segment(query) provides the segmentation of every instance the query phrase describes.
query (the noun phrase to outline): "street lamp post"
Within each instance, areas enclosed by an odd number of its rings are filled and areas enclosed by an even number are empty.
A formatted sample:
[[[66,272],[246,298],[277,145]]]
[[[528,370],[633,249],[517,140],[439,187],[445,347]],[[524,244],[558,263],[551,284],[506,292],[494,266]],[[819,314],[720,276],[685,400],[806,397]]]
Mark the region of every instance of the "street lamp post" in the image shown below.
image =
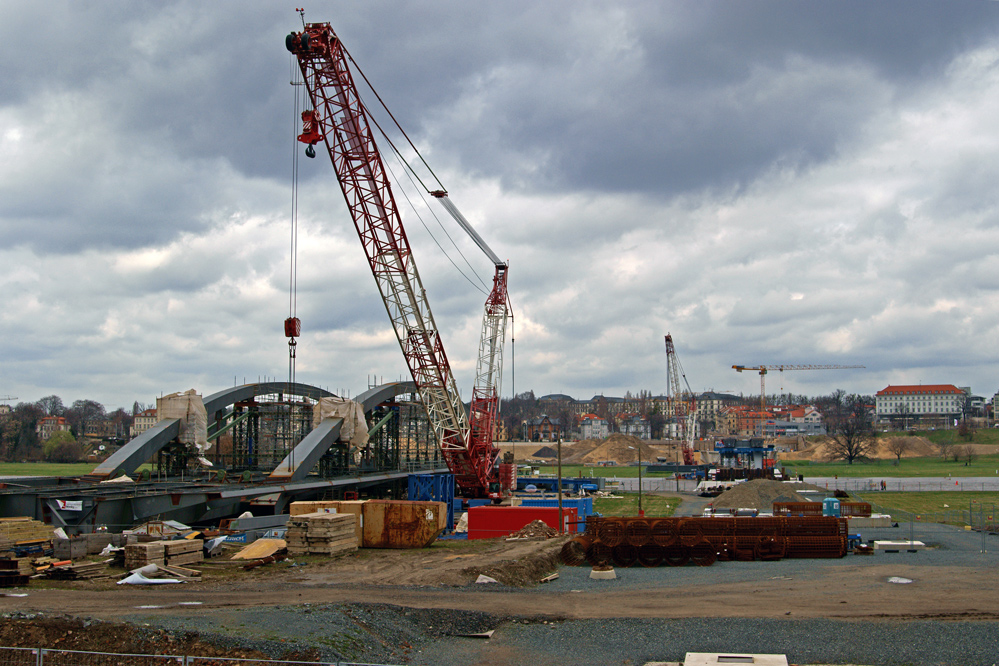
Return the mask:
[[[640,517],[644,517],[644,512],[642,504],[642,467],[641,446],[640,441],[637,447],[638,448],[629,446],[628,449],[637,450],[638,454],[638,480],[639,484],[638,495],[638,512]]]

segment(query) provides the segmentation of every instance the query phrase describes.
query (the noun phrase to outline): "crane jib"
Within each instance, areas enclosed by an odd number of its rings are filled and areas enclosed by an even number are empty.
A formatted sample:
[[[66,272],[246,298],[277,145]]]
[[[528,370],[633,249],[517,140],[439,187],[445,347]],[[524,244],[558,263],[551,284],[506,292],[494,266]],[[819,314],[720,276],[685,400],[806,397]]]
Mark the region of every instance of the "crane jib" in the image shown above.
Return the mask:
[[[480,497],[492,493],[496,484],[498,450],[492,441],[498,415],[503,344],[508,313],[507,265],[498,258],[447,198],[438,198],[496,266],[496,277],[486,305],[470,414],[466,414],[407,239],[386,172],[348,64],[349,57],[329,23],[309,23],[301,33],[290,33],[285,40],[286,48],[297,58],[313,108],[302,114],[303,130],[297,139],[311,147],[324,143],[380,294],[445,459],[462,493]]]

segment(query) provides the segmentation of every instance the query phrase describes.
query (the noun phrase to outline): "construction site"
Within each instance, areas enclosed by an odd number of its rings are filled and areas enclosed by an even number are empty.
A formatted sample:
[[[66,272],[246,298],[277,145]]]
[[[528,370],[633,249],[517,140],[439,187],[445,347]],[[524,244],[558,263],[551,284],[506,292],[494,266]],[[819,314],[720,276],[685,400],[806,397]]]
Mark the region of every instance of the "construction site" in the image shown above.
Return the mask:
[[[289,351],[289,379],[243,384],[204,396],[194,389],[157,398],[157,422],[79,478],[19,477],[0,481],[0,580],[4,588],[0,651],[5,666],[67,666],[79,664],[229,663],[506,664],[933,664],[994,665],[999,655],[999,545],[993,534],[961,526],[897,521],[851,496],[787,477],[771,439],[696,442],[696,405],[671,335],[666,333],[664,374],[672,439],[654,445],[618,435],[541,450],[536,444],[496,442],[510,305],[510,268],[464,218],[439,182],[425,188],[485,254],[495,273],[482,313],[474,386],[464,402],[445,350],[447,336],[437,329],[383,159],[386,146],[357,87],[358,69],[329,23],[304,23],[283,44],[298,66],[302,155],[330,162],[376,285],[368,296],[382,300],[411,378],[363,387],[352,399],[295,380],[295,365],[301,325],[293,310],[283,325]],[[601,515],[595,503],[634,495],[634,487],[606,474],[562,474],[561,466],[637,466],[638,511],[631,515]],[[760,373],[762,414],[767,369],[831,369],[860,366],[736,366]],[[668,502],[670,512],[646,512],[642,501]],[[643,474],[657,473],[660,486],[647,487]]]

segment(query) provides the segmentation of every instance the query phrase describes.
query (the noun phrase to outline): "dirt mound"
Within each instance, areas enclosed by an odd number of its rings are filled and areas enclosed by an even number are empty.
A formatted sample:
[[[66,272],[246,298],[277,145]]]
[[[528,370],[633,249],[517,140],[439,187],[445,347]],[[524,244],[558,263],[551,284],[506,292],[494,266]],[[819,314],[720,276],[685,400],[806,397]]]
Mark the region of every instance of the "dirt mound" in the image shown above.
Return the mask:
[[[532,456],[536,458],[557,458],[558,454],[557,450],[554,448],[549,446],[545,446],[533,453]]]
[[[558,536],[559,532],[540,520],[535,520],[519,530],[511,534],[509,538],[525,538],[546,539]]]
[[[564,536],[559,538],[554,538],[544,541],[545,546],[532,553],[528,556],[506,561],[489,566],[475,566],[466,568],[461,571],[467,582],[473,581],[481,574],[491,577],[503,584],[514,587],[529,587],[539,584],[543,578],[558,570],[560,562],[560,555],[562,546],[570,537]]]
[[[758,479],[737,484],[716,498],[711,504],[717,508],[753,508],[766,512],[770,512],[774,502],[793,502],[810,501],[805,497],[796,492],[801,489],[822,490],[818,487],[810,484],[796,483],[792,484],[764,479]]]
[[[895,453],[891,450],[894,442],[904,443],[905,451],[901,456],[906,458],[919,457],[926,457],[939,455],[939,448],[925,437],[905,436],[899,437],[879,437],[866,457],[874,459],[891,459],[896,457]],[[805,460],[828,461],[836,458],[833,452],[833,439],[825,437],[803,449],[788,453],[782,453],[781,458],[785,460]]]
[[[639,447],[643,445],[643,441],[634,436],[615,433],[606,438],[598,446],[582,457],[583,463],[596,463],[600,461],[611,460],[615,461],[619,464],[625,464],[638,461]]]

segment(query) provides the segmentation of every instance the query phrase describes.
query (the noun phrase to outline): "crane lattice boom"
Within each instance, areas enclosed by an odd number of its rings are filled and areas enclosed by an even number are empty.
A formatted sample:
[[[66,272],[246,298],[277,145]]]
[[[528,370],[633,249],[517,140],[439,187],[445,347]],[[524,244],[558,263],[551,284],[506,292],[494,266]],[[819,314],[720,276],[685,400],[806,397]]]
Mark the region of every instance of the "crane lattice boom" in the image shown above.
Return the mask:
[[[345,50],[329,23],[310,23],[301,31],[287,36],[286,47],[298,60],[313,109],[303,113],[304,130],[299,140],[310,145],[325,143],[346,202],[392,325],[447,463],[463,492],[483,496],[489,488],[496,456],[492,442],[492,422],[480,414],[495,418],[495,411],[473,407],[477,431],[489,430],[487,437],[472,437],[469,422],[416,266],[413,255],[366,112],[353,81]],[[501,287],[502,299],[506,304],[505,265]],[[492,335],[490,345],[502,337]]]
[[[677,357],[671,334],[666,334],[665,339],[667,362],[667,401],[676,419],[679,438],[682,443],[682,454],[686,465],[693,464],[693,440],[695,432],[696,400],[687,380]],[[687,390],[683,391],[680,384],[681,378]]]

